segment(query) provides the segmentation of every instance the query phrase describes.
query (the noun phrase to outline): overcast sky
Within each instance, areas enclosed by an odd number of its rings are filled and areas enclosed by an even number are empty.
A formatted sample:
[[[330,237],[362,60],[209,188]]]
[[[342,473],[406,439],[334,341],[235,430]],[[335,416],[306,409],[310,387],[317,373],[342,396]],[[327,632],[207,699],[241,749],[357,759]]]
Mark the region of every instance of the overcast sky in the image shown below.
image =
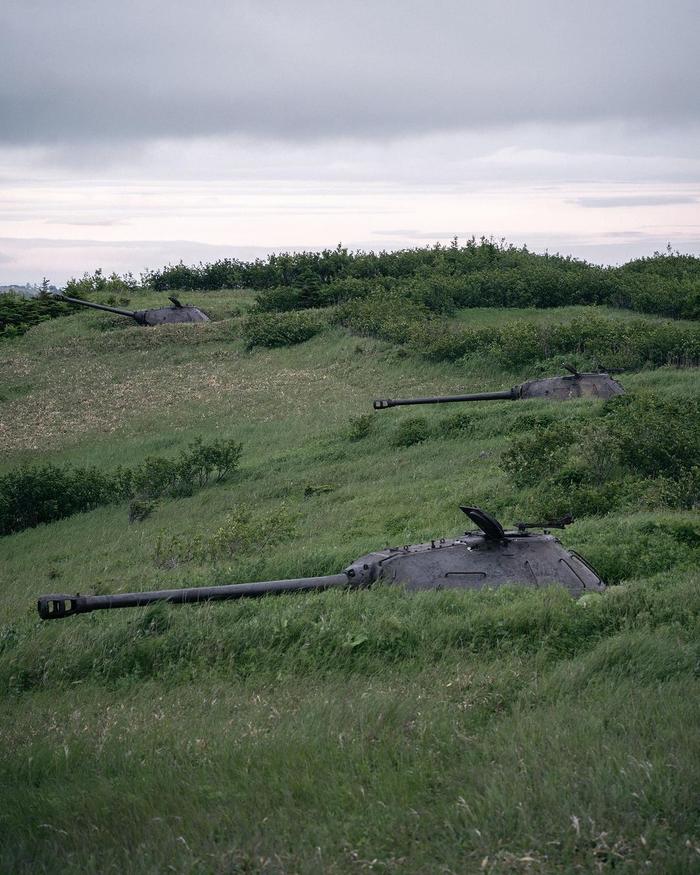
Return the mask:
[[[118,272],[226,256],[250,257],[277,249],[343,245],[373,249],[416,245],[482,234],[611,264],[667,246],[700,255],[700,3],[696,0],[430,0],[357,0],[353,2],[198,0],[197,4],[167,0],[4,0],[0,5],[0,283],[39,280],[45,275],[55,282],[100,266]]]

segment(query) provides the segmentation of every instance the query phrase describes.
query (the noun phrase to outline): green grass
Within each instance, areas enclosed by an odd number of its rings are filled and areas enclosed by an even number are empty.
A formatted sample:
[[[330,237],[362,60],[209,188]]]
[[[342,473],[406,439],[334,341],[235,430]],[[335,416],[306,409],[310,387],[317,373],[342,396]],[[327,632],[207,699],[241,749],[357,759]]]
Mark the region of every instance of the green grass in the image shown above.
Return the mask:
[[[507,442],[533,414],[567,418],[592,402],[550,405],[542,401],[475,405],[473,434],[437,436],[403,449],[393,444],[398,429],[416,410],[371,411],[372,398],[504,388],[529,376],[419,361],[385,343],[333,330],[293,348],[245,352],[239,315],[251,305],[251,295],[220,293],[182,296],[219,317],[211,324],[145,330],[92,311],[48,322],[0,346],[0,470],[39,461],[132,466],[149,453],[173,454],[194,438],[236,437],[244,446],[241,468],[232,480],[182,499],[162,501],[147,520],[129,525],[126,504],[102,508],[0,539],[0,872],[519,872],[696,871],[700,861],[697,641],[700,600],[696,543],[675,537],[697,514],[656,509],[585,518],[561,535],[621,585],[577,604],[559,590],[407,594],[390,588],[180,608],[97,613],[56,623],[38,621],[34,599],[44,592],[106,592],[332,573],[368,549],[456,533],[465,526],[457,504],[478,503],[513,523],[522,497],[498,464]],[[159,534],[182,539],[216,530],[235,508],[267,516],[283,507],[293,522],[292,536],[260,552],[250,547],[235,558],[164,565],[156,560]],[[696,395],[698,369],[659,368],[621,375],[627,390]],[[466,311],[464,319],[571,318],[587,308],[558,311]],[[464,408],[422,408],[432,427]],[[352,420],[371,413],[367,436],[353,441]],[[154,306],[162,296],[137,297],[132,306]]]

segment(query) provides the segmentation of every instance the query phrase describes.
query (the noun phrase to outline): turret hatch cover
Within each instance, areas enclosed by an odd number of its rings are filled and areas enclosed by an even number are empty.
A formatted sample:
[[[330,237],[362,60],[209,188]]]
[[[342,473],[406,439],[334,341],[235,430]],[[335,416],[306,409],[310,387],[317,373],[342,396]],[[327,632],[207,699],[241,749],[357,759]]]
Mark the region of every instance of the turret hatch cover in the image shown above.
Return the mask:
[[[460,510],[466,514],[472,522],[480,528],[488,539],[500,540],[505,538],[505,531],[497,519],[487,512],[477,507],[460,506]]]

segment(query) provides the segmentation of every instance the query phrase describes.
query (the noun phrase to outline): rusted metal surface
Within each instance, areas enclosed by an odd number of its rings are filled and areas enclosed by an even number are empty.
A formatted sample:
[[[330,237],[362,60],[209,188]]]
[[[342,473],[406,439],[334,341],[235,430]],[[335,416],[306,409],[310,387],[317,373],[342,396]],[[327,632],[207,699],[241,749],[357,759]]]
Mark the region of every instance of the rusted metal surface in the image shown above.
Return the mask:
[[[506,531],[496,519],[481,509],[467,506],[460,508],[478,528],[459,537],[434,539],[422,544],[390,547],[362,556],[337,575],[221,586],[93,596],[54,594],[40,596],[37,609],[42,619],[56,619],[97,610],[143,606],[161,602],[185,604],[334,588],[358,589],[379,581],[403,585],[410,592],[447,589],[467,589],[474,590],[511,584],[529,587],[563,586],[575,599],[587,592],[603,592],[605,584],[597,573],[582,557],[566,548],[545,527],[562,527],[570,522],[570,517],[543,524],[544,532],[528,531],[534,524],[519,523],[515,530]]]

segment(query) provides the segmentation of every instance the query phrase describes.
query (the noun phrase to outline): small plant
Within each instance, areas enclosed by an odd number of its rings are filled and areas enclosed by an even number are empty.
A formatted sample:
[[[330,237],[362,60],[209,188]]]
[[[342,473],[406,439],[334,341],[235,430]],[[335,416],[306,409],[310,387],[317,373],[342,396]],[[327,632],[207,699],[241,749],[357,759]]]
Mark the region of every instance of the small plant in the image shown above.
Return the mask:
[[[311,484],[307,484],[304,489],[304,497],[312,497],[316,495],[325,494],[333,491],[336,487],[331,484],[323,484],[317,485]]]
[[[350,426],[348,432],[348,439],[353,442],[361,440],[367,437],[373,429],[376,419],[372,414],[363,414],[350,419]]]
[[[408,447],[426,440],[430,437],[430,430],[428,422],[424,417],[414,417],[406,420],[399,425],[394,435],[392,443],[397,447]]]
[[[158,503],[154,500],[142,499],[132,499],[129,505],[129,513],[128,515],[129,523],[139,522],[144,520],[152,514],[156,508]]]

